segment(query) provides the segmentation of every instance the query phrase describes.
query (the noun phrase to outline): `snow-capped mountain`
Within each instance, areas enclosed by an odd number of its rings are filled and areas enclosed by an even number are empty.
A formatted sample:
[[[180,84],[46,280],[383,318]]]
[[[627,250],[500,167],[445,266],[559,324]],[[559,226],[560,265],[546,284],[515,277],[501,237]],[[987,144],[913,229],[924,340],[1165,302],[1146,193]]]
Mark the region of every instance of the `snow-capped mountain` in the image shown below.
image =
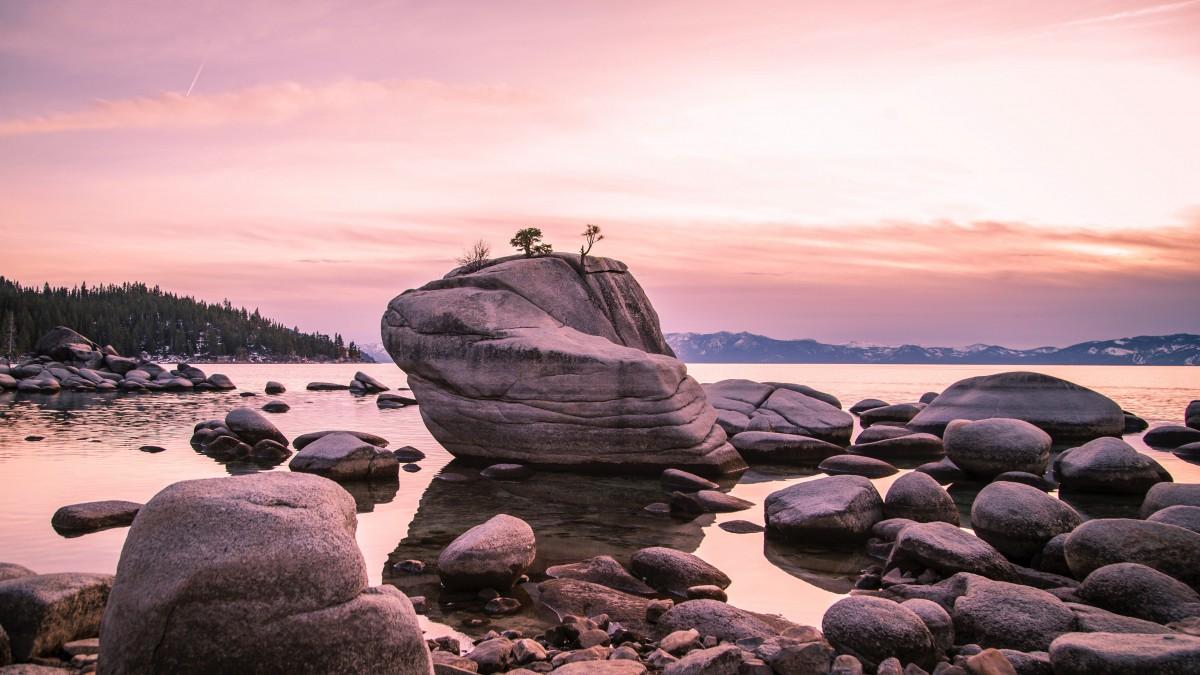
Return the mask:
[[[1162,336],[1142,336],[1082,343],[1062,348],[1048,347],[1020,350],[995,345],[977,344],[965,348],[927,347],[916,345],[884,346],[854,344],[840,345],[826,344],[809,339],[779,340],[750,333],[668,333],[667,341],[680,359],[686,362],[709,363],[851,363],[1023,365],[1200,365],[1200,335],[1182,333]]]

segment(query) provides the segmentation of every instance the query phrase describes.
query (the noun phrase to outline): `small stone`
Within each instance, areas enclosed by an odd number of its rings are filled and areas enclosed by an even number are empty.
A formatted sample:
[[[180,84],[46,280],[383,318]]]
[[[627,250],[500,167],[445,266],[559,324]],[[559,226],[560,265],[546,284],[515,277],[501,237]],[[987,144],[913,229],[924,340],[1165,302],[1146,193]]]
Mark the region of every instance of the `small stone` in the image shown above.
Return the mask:
[[[139,447],[139,451],[149,453],[158,453],[163,452],[167,449],[159,446],[149,445],[144,445]]]
[[[694,629],[689,629],[671,632],[660,640],[658,648],[677,656],[686,653],[699,645],[700,635],[698,631]]]
[[[722,602],[726,602],[728,598],[726,593],[721,587],[714,585],[698,585],[687,588],[685,594],[688,600],[705,599],[710,599]]]
[[[719,528],[727,532],[738,534],[743,534],[763,532],[766,529],[762,526],[752,522],[744,520],[732,520],[717,524]]]
[[[645,616],[646,622],[652,624],[657,622],[660,617],[674,606],[674,602],[669,599],[657,599],[649,602],[646,607],[646,614]]]

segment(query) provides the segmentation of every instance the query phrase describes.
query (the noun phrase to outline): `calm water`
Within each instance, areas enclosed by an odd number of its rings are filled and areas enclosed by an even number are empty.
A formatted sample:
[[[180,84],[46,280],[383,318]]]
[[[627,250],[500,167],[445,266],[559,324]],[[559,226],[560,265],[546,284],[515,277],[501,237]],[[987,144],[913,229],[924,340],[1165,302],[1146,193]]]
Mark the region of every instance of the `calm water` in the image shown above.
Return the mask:
[[[52,513],[62,505],[90,500],[123,499],[144,502],[173,481],[273,469],[246,464],[221,464],[192,450],[188,443],[194,422],[216,417],[241,404],[256,407],[277,397],[292,405],[289,413],[268,416],[290,437],[320,429],[345,428],[372,432],[390,439],[392,448],[411,444],[428,454],[418,473],[401,473],[397,484],[353,488],[359,511],[358,538],[373,583],[393,582],[407,592],[437,597],[436,576],[395,577],[386,572],[392,562],[408,559],[433,560],[442,547],[462,531],[502,511],[526,519],[536,531],[539,553],[534,573],[552,565],[607,553],[626,563],[630,554],[643,546],[664,545],[695,553],[732,577],[729,602],[745,609],[779,614],[798,622],[818,625],[824,610],[849,588],[868,560],[854,554],[789,550],[764,540],[761,534],[730,534],[716,524],[741,518],[763,524],[761,504],[769,493],[812,476],[763,470],[747,472],[730,491],[758,506],[745,512],[709,515],[687,522],[647,513],[642,507],[667,497],[654,479],[546,473],[524,483],[454,482],[433,479],[443,470],[478,478],[473,469],[455,464],[423,426],[417,409],[378,410],[372,397],[355,397],[346,392],[307,392],[303,386],[311,381],[349,382],[356,365],[235,365],[204,367],[208,372],[226,372],[243,391],[261,392],[266,380],[281,380],[290,391],[276,397],[242,398],[237,392],[201,394],[61,394],[52,397],[0,394],[0,561],[20,563],[41,572],[73,571],[114,572],[126,531],[124,527],[67,539],[56,534],[49,524]],[[1004,370],[999,367],[695,364],[688,368],[703,383],[731,377],[803,383],[837,395],[846,405],[873,396],[893,402],[914,401],[925,391],[939,391],[958,379]],[[1200,396],[1200,367],[1048,367],[1041,371],[1097,389],[1154,424],[1180,423],[1187,401]],[[1200,482],[1200,468],[1144,446],[1135,436],[1126,439],[1167,467],[1178,482]],[[467,619],[481,616],[475,603],[433,606],[430,619],[457,628]],[[1107,500],[1075,505],[1088,516],[1119,514],[1137,505]],[[379,364],[362,368],[392,387],[404,386],[404,374],[393,366]],[[492,625],[535,626],[539,619],[528,612]],[[971,493],[953,490],[967,524]],[[160,445],[168,451],[152,455],[137,451],[141,445]],[[896,477],[874,481],[882,494]],[[37,443],[23,440],[29,434],[46,436]],[[518,595],[537,591],[529,583]]]

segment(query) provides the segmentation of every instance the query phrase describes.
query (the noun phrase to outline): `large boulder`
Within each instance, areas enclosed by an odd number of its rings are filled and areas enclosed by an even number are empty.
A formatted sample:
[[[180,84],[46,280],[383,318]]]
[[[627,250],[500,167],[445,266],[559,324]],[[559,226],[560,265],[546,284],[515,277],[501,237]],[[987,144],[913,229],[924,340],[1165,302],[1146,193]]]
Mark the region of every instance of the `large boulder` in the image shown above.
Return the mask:
[[[711,585],[724,589],[730,585],[731,581],[729,577],[718,569],[693,554],[664,547],[649,547],[637,551],[631,556],[630,567],[633,574],[657,590],[685,597],[687,589],[694,586]]]
[[[947,577],[961,571],[999,580],[1007,580],[1014,577],[1014,567],[1003,555],[988,543],[948,523],[942,522],[909,524],[900,530],[888,561],[888,567],[930,569]]]
[[[95,637],[99,632],[103,613],[114,580],[111,575],[97,574],[59,573],[26,576],[0,581],[0,625],[8,635],[12,657],[17,662],[28,661],[31,657],[52,656],[66,643],[74,640]]]
[[[993,546],[1007,557],[1021,563],[1025,563],[1041,552],[1049,541],[1057,535],[1070,532],[1082,522],[1080,514],[1069,505],[1046,494],[1037,488],[1014,482],[993,482],[980,491],[971,507],[971,523],[976,535]]]
[[[914,471],[906,474],[897,479],[888,490],[884,502],[884,517],[889,518],[903,518],[918,522],[942,521],[955,525],[959,525],[959,511],[952,497],[931,477],[924,473]]]
[[[932,670],[938,656],[933,636],[920,616],[902,604],[883,598],[867,596],[849,596],[838,601],[826,611],[822,620],[822,630],[826,638],[839,652],[854,655],[869,668],[873,668],[889,657],[895,657],[906,663],[914,663],[928,671]]]
[[[1200,430],[1200,400],[1191,400],[1185,410],[1185,425],[1193,429]]]
[[[460,268],[443,278],[393,298],[382,320],[383,342],[394,360],[405,371],[427,427],[442,446],[455,456],[482,460],[627,471],[657,471],[673,467],[710,475],[744,471],[746,465],[729,443],[703,390],[669,349],[650,301],[623,263],[605,258],[589,258],[581,268],[578,256],[554,255],[529,258],[513,257],[496,260],[473,272]]]
[[[1197,665],[1200,661],[1200,638],[1187,635],[1152,634],[1148,635],[1113,633],[1068,633],[1055,639],[1049,650],[1054,675],[1137,675],[1152,673],[1156,675],[1193,675],[1199,671]]]
[[[35,346],[36,353],[60,361],[85,361],[92,360],[92,354],[97,354],[102,361],[103,357],[98,344],[66,326],[57,326],[41,336]]]
[[[1132,446],[1118,438],[1106,437],[1093,440],[1081,446],[1069,449],[1059,454],[1054,461],[1055,476],[1063,492],[1144,494],[1156,483],[1172,481],[1169,472],[1150,456],[1137,452]]]
[[[764,503],[767,532],[795,542],[821,545],[861,542],[868,537],[874,524],[883,519],[883,502],[874,485],[865,477],[844,475],[821,478],[796,484],[770,494]]]
[[[1030,372],[1006,372],[993,375],[973,377],[954,383],[907,424],[912,430],[941,434],[950,422],[957,419],[976,420],[999,417],[1025,420],[1046,432],[1057,442],[1085,441],[1104,436],[1120,435],[1124,428],[1124,416],[1121,407],[1110,399],[1092,390],[1052,376]]]
[[[1097,569],[1114,563],[1129,562],[1140,563],[1180,580],[1194,588],[1200,588],[1200,568],[1195,564],[1200,558],[1200,534],[1169,524],[1141,520],[1119,519],[1092,519],[1082,524],[1068,535],[1065,546],[1065,557],[1073,576],[1081,580]]]
[[[512,587],[518,578],[528,570],[536,555],[536,541],[533,531],[525,521],[505,514],[500,514],[479,525],[474,526],[455,539],[441,553],[437,561],[438,575],[446,588],[473,590],[487,588],[506,590]]]
[[[1044,473],[1050,458],[1051,438],[1046,432],[1028,422],[1018,419],[995,418],[975,421],[955,420],[945,426],[943,436],[947,457],[957,466],[972,476],[984,479],[991,479],[1005,472],[1020,471],[1040,475]]]
[[[1120,614],[1165,624],[1194,616],[1200,616],[1200,593],[1182,582],[1152,568],[1136,563],[1116,563],[1099,568],[1091,572],[1078,587],[1076,594],[1087,602]]]
[[[334,433],[322,437],[307,445],[294,456],[288,466],[293,471],[318,474],[334,480],[343,481],[396,478],[399,470],[399,462],[393,452],[368,443],[348,433]]]
[[[1147,491],[1142,504],[1140,514],[1142,518],[1147,518],[1159,511],[1168,507],[1180,505],[1200,507],[1200,484],[1190,483],[1176,483],[1162,482],[1154,485]]]
[[[1013,649],[1023,651],[1042,651],[1047,649],[1056,636],[1075,630],[1075,615],[1060,599],[1045,591],[1026,586],[987,579],[973,575],[966,575],[966,592],[954,600],[953,613],[956,639],[965,644],[974,643],[984,647]]]
[[[718,410],[718,422],[730,436],[746,431],[762,431],[811,437],[844,446],[848,443],[853,426],[853,417],[821,397],[799,391],[793,385],[754,382],[749,380],[733,379],[704,385],[704,389],[711,404]]]
[[[744,431],[731,437],[730,442],[747,462],[787,465],[814,466],[827,458],[841,454],[845,451],[841,446],[823,440],[795,434],[763,431]]]
[[[368,588],[365,564],[355,541],[355,504],[350,494],[329,480],[309,475],[275,472],[241,476],[185,481],[167,487],[146,504],[128,533],[101,630],[99,673],[323,673],[334,672],[433,673],[429,654],[410,601],[393,587]]]

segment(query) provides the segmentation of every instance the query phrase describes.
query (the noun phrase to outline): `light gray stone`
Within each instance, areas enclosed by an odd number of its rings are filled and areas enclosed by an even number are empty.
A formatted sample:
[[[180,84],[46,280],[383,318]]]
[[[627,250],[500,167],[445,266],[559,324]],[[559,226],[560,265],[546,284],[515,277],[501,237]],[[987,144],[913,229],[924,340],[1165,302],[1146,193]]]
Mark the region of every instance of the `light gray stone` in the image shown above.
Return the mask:
[[[475,589],[490,588],[506,590],[512,587],[518,578],[528,570],[536,555],[536,541],[533,531],[525,521],[505,514],[500,514],[479,525],[474,526],[452,541],[440,554],[437,564],[439,577],[446,587],[454,589]]]

